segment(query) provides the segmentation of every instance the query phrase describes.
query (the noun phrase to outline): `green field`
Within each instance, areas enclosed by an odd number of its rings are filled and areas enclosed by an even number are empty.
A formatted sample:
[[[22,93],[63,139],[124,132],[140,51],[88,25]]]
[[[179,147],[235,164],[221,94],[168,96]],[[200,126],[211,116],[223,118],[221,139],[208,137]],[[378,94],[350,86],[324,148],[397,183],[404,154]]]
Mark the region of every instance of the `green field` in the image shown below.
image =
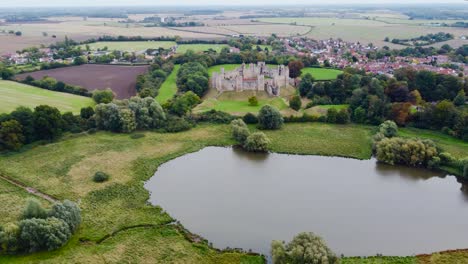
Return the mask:
[[[231,71],[234,70],[242,65],[239,64],[223,64],[219,65],[216,65],[209,68],[208,71],[211,77],[214,72],[220,73],[221,72],[221,68],[224,68],[226,72],[227,71]]]
[[[342,71],[334,69],[318,68],[306,68],[302,69],[302,76],[303,76],[308,73],[312,74],[312,75],[315,79],[316,80],[320,81],[327,80],[333,80],[337,78],[337,76],[343,73]]]
[[[208,49],[212,49],[219,53],[223,47],[229,47],[228,45],[218,44],[180,44],[182,45],[178,45],[176,53],[183,54],[190,50],[194,51],[196,53],[204,52],[210,50]]]
[[[159,90],[159,92],[156,98],[157,101],[161,104],[165,103],[166,102],[170,99],[177,93],[177,88],[176,81],[178,70],[179,72],[180,65],[175,65],[173,70],[161,86]]]
[[[21,84],[16,82],[0,80],[0,113],[7,113],[12,111],[19,106],[24,106],[32,108],[44,104],[56,107],[62,112],[71,112],[78,114],[81,108],[94,105],[94,101],[90,98],[66,93],[56,92]]]
[[[204,112],[209,110],[214,109],[218,111],[228,112],[228,113],[241,115],[249,112],[253,113],[257,113],[261,108],[263,106],[267,104],[274,106],[280,110],[288,108],[288,106],[284,99],[277,97],[269,99],[259,99],[259,104],[256,106],[250,106],[247,100],[220,100],[212,98],[206,100],[201,104],[194,109],[194,112]]]
[[[132,52],[143,51],[149,49],[156,49],[161,48],[168,49],[176,45],[176,42],[170,41],[106,41],[100,42],[92,43],[88,44],[91,50],[95,50],[102,49],[106,47],[111,51],[115,50]],[[85,49],[86,45],[81,45],[82,49]]]

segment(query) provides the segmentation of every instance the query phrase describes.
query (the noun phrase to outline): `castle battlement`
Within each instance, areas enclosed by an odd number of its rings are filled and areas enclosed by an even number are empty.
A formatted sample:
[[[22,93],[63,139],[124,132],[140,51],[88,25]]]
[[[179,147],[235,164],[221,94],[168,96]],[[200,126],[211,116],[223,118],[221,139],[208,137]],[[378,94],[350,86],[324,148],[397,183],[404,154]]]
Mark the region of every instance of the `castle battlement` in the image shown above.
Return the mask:
[[[226,91],[243,91],[247,90],[260,91],[264,91],[273,96],[279,96],[281,87],[287,86],[292,81],[289,75],[289,68],[283,65],[279,65],[276,67],[269,67],[263,62],[259,62],[256,64],[251,63],[248,68],[244,63],[235,70],[226,72],[224,68],[221,68],[221,73],[213,73],[211,80],[212,87],[217,89],[219,92]]]

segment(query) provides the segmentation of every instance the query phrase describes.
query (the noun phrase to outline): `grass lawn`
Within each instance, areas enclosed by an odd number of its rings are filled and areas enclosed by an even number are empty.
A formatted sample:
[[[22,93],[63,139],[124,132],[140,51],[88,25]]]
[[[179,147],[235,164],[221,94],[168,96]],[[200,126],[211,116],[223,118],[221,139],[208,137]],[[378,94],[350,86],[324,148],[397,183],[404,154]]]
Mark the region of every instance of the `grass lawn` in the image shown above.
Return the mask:
[[[158,103],[162,104],[166,102],[174,96],[177,92],[176,78],[180,67],[180,65],[175,65],[173,70],[170,75],[169,75],[161,86],[159,90],[158,97],[157,95],[156,99]]]
[[[227,112],[233,114],[244,114],[249,112],[253,113],[257,113],[261,108],[263,106],[267,104],[274,106],[280,110],[288,108],[288,106],[282,98],[276,97],[269,99],[259,99],[259,104],[256,106],[250,106],[247,100],[218,100],[214,98],[207,99],[201,104],[194,109],[194,112],[202,112],[207,111],[213,109],[220,111]]]
[[[437,143],[443,150],[449,152],[455,157],[459,158],[468,157],[468,143],[461,140],[448,135],[444,134],[440,132],[420,129],[412,128],[399,128],[399,135],[403,137],[417,137],[426,139],[430,139]]]
[[[219,53],[223,47],[229,47],[228,45],[220,44],[180,44],[182,45],[178,45],[176,53],[182,54],[186,53],[189,50],[191,50],[197,53],[208,51],[210,49],[212,49]]]
[[[234,70],[242,65],[238,64],[221,64],[223,65],[218,65],[210,67],[209,67],[208,71],[210,76],[215,72],[219,73],[221,72],[221,68],[224,68],[225,70],[225,72]]]
[[[333,80],[337,78],[337,76],[343,73],[342,71],[334,69],[320,68],[306,68],[302,69],[302,76],[303,76],[308,73],[312,74],[312,75],[315,79],[316,80],[320,81],[329,80]]]
[[[91,50],[95,50],[102,49],[106,47],[111,51],[115,50],[133,52],[141,51],[149,49],[156,49],[161,48],[168,49],[176,45],[176,42],[170,41],[106,41],[102,42],[99,42],[87,44],[90,46]],[[86,45],[81,45],[82,49],[85,49]]]
[[[94,105],[94,102],[91,98],[65,93],[51,91],[22,84],[16,82],[0,80],[0,113],[9,113],[19,106],[24,106],[32,108],[44,104],[56,107],[62,112],[66,112],[70,111],[76,114],[79,114],[81,108]]]

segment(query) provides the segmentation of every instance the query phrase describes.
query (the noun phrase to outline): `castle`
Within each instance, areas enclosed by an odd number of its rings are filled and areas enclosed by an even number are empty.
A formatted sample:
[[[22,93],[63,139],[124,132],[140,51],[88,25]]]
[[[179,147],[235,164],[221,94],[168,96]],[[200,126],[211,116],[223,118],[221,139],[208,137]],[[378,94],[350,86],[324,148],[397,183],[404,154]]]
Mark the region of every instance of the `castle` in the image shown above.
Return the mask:
[[[264,91],[271,96],[279,96],[281,87],[286,86],[294,81],[289,76],[289,68],[283,65],[279,65],[272,68],[268,67],[264,62],[259,62],[256,64],[250,64],[248,69],[244,63],[236,69],[232,71],[225,72],[224,68],[221,68],[221,73],[213,73],[211,80],[211,85],[220,92],[225,91],[243,91],[247,90],[258,91]]]

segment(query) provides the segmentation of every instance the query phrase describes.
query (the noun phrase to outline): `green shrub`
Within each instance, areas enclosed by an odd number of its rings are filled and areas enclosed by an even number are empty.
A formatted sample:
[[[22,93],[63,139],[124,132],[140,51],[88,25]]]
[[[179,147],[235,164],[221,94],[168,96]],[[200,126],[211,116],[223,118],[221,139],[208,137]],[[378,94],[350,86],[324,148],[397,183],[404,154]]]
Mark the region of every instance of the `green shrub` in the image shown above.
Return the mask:
[[[0,251],[2,251],[12,253],[17,251],[19,246],[19,241],[18,241],[20,233],[20,229],[18,225],[14,223],[9,223],[2,227],[0,225]]]
[[[259,104],[258,100],[256,96],[251,96],[253,97],[249,97],[248,100],[250,106],[258,106]]]
[[[270,142],[268,138],[264,133],[260,132],[257,132],[250,134],[245,141],[243,148],[248,151],[253,152],[268,152],[268,146]]]
[[[235,117],[228,113],[220,111],[217,111],[213,109],[213,110],[208,111],[201,114],[197,117],[198,121],[215,123],[218,124],[229,124]]]
[[[94,101],[98,104],[104,103],[105,104],[111,103],[114,98],[114,94],[112,90],[111,89],[107,89],[105,90],[95,90],[93,93],[92,97]]]
[[[169,116],[165,125],[164,128],[165,131],[170,133],[179,132],[190,130],[192,127],[192,123],[189,122],[186,118],[174,116]]]
[[[347,109],[342,109],[337,113],[336,118],[336,123],[339,124],[345,124],[349,123],[350,119],[350,117],[349,113]]]
[[[258,123],[258,119],[257,116],[251,113],[248,113],[244,115],[243,120],[246,124],[256,124]]]
[[[47,210],[41,206],[41,204],[37,199],[31,198],[29,199],[28,199],[26,207],[23,212],[20,219],[42,218],[46,218],[47,216]]]
[[[379,130],[384,136],[389,138],[394,137],[398,135],[398,127],[394,121],[388,120],[387,120],[379,126]]]
[[[20,243],[24,250],[30,252],[34,252],[42,250],[52,250],[57,249],[66,244],[71,236],[71,233],[68,225],[64,221],[53,217],[45,219],[37,219],[37,218],[21,220],[19,223],[20,230]]]
[[[71,233],[74,233],[80,224],[81,222],[81,212],[79,207],[74,203],[68,200],[66,200],[62,203],[57,203],[53,205],[53,206],[49,212],[49,217],[53,217],[62,220],[67,224],[69,228]]]
[[[295,96],[290,100],[289,104],[291,109],[295,110],[296,111],[300,110],[302,106],[302,102],[300,96]]]
[[[249,130],[246,124],[240,119],[236,119],[231,122],[231,129],[233,138],[240,144],[242,145],[250,134]]]
[[[440,163],[440,159],[435,161],[434,158],[438,157],[438,149],[434,142],[430,140],[410,139],[406,139],[396,137],[392,138],[385,138],[375,143],[376,157],[378,161],[393,165],[396,164],[406,165],[416,167],[427,167],[435,165],[435,162]]]
[[[327,110],[327,122],[330,123],[336,123],[337,121],[337,117],[338,113],[336,109],[335,108],[331,108]]]
[[[271,253],[273,261],[276,264],[303,263],[323,263],[332,264],[339,263],[339,259],[327,245],[322,238],[312,233],[307,233],[303,232],[294,237],[292,241],[286,244],[286,243],[279,241],[272,241],[271,246]]]
[[[258,116],[259,124],[258,122],[258,127],[261,129],[270,129],[268,130],[280,129],[284,122],[284,120],[281,114],[278,109],[274,107],[269,105],[264,105],[261,109]]]
[[[145,136],[145,134],[141,133],[134,133],[130,135],[130,138],[133,139],[137,139],[144,138]]]
[[[95,173],[93,177],[93,181],[99,183],[105,182],[105,181],[109,180],[110,176],[107,174],[103,172],[99,171]]]

